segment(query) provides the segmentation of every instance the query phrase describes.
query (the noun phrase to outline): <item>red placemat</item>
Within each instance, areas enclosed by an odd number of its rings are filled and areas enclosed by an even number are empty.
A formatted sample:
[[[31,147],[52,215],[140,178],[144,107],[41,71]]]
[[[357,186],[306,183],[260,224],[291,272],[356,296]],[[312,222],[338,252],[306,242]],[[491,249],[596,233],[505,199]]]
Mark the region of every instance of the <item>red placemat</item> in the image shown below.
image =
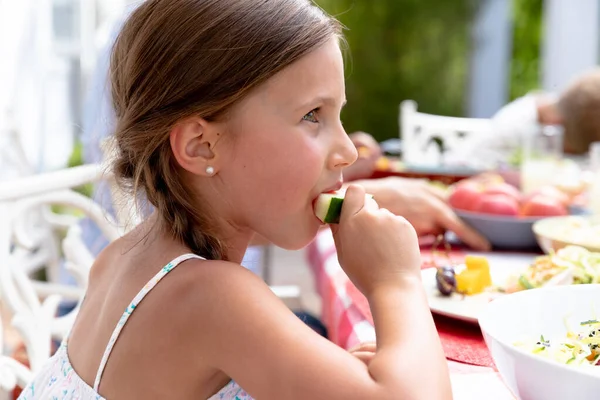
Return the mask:
[[[468,364],[495,368],[495,365],[483,338],[482,334],[478,326],[446,317],[434,314],[434,319],[442,345],[447,359],[457,361]]]

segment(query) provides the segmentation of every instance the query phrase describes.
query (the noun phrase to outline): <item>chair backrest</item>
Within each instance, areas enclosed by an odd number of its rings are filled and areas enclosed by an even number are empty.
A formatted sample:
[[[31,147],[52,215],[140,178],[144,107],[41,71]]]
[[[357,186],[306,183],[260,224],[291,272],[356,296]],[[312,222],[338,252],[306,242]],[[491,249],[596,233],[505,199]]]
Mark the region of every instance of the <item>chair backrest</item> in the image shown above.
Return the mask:
[[[120,236],[128,229],[93,200],[79,193],[73,189],[85,184],[104,181],[112,185],[114,178],[99,165],[85,165],[77,167],[0,182],[0,307],[12,317],[7,327],[24,343],[29,364],[29,368],[9,357],[11,347],[19,343],[4,343],[0,335],[0,345],[6,353],[0,355],[0,392],[10,390],[13,385],[23,386],[41,367],[51,354],[51,338],[61,340],[70,329],[78,310],[78,306],[65,316],[55,317],[61,299],[69,299],[79,303],[85,292],[89,270],[94,260],[82,238],[79,223],[82,215],[91,219],[110,242]],[[78,285],[61,284],[58,279],[58,271],[62,261]],[[56,213],[52,206],[65,206],[75,210],[79,216]],[[47,281],[38,281],[31,274],[42,268],[46,271]],[[117,218],[126,213],[116,209]]]
[[[87,287],[89,271],[94,261],[94,257],[82,237],[81,217],[85,216],[94,222],[108,241],[115,240],[136,225],[141,219],[130,195],[120,190],[112,174],[102,165],[92,164],[0,182],[0,310],[9,314],[9,318],[0,321],[0,346],[4,352],[0,352],[0,397],[17,386],[23,387],[36,374],[51,355],[51,339],[62,340],[72,326]],[[111,210],[106,210],[105,206],[73,189],[89,183],[97,184],[102,183],[110,186]],[[300,309],[300,289],[295,286],[273,286],[272,291],[291,308]],[[10,357],[11,349],[19,343],[11,343],[2,336],[2,321],[6,326],[7,330],[24,343],[29,367]],[[65,263],[66,270],[73,276],[77,286],[58,282],[58,271],[61,262]],[[61,299],[72,300],[78,305],[65,316],[56,317],[58,307]],[[77,216],[56,213],[51,207],[55,205],[66,206],[77,211]],[[32,273],[43,269],[46,273],[48,281],[37,281]]]
[[[468,165],[468,161],[461,156],[473,145],[475,136],[490,134],[492,130],[491,119],[452,117],[428,114],[417,111],[417,102],[410,100],[405,100],[400,105],[399,122],[401,133],[404,163],[410,167],[436,168],[447,166],[457,166]]]

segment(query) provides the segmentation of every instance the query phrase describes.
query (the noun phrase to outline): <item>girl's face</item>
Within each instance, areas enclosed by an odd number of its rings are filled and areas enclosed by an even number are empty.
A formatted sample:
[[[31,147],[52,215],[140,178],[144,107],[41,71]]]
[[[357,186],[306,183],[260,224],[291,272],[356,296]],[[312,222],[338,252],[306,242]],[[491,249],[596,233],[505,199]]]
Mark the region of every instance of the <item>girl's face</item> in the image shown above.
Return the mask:
[[[340,119],[340,112],[346,100],[342,57],[337,38],[332,38],[329,42],[295,62],[271,78],[233,108],[227,123],[227,137],[217,147],[221,158],[219,172],[223,204],[232,223],[242,228],[248,228],[284,248],[295,249],[305,246],[315,235],[321,223],[313,213],[313,202],[319,194],[339,188],[342,181],[342,170],[357,159],[357,151],[345,132]]]

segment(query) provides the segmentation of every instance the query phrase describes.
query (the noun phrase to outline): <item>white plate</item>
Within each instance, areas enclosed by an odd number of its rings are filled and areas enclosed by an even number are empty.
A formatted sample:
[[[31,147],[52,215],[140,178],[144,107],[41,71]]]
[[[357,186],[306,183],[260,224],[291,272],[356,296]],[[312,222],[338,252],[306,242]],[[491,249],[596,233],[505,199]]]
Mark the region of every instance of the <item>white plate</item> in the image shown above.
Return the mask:
[[[422,280],[425,287],[431,311],[438,314],[473,323],[478,323],[478,318],[485,305],[495,297],[502,294],[484,292],[480,294],[469,296],[464,296],[454,293],[450,296],[442,296],[437,289],[435,276],[436,272],[436,268],[427,268],[422,271]],[[503,285],[510,275],[526,269],[538,255],[518,253],[478,253],[488,258],[492,280],[495,285]]]

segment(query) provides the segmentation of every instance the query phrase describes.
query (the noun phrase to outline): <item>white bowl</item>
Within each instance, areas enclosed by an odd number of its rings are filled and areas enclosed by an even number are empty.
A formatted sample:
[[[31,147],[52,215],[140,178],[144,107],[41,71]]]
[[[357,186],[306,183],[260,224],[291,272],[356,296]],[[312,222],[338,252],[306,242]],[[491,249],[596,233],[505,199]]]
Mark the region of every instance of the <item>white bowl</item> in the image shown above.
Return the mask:
[[[565,365],[536,355],[514,346],[514,342],[527,338],[537,338],[543,334],[546,339],[565,339],[567,330],[564,320],[567,316],[573,324],[598,317],[595,312],[600,312],[600,285],[570,285],[528,290],[500,297],[488,304],[480,316],[479,321],[485,340],[502,378],[514,395],[523,400],[585,400],[600,399],[600,366],[592,368]]]
[[[600,252],[600,216],[573,215],[569,216],[545,218],[534,223],[532,229],[540,246],[545,253],[549,253],[569,245],[575,245],[583,247],[593,252]]]

